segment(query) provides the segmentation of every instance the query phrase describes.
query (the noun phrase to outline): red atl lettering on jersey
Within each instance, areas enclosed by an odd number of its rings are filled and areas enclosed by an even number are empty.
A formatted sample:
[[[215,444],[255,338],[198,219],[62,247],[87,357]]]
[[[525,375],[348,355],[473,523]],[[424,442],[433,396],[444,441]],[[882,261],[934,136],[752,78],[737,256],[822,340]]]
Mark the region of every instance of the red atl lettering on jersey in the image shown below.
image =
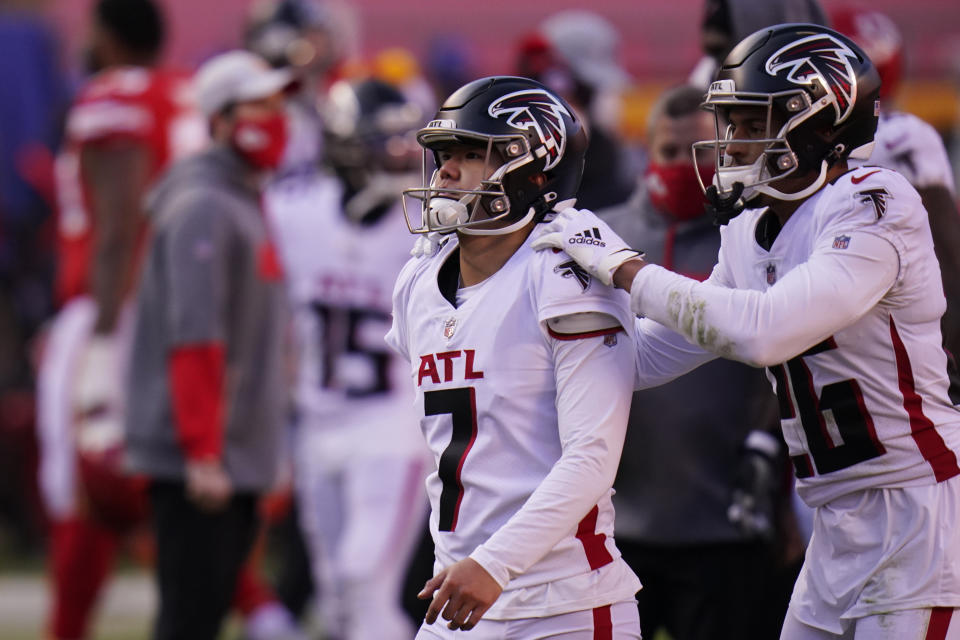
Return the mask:
[[[463,367],[463,380],[482,379],[484,376],[483,371],[475,371],[475,351],[471,349],[451,351],[422,355],[418,375],[418,387],[422,384],[424,378],[428,378],[435,384],[439,384],[441,380],[437,363],[439,359],[443,364],[443,382],[452,382],[454,378],[454,361],[464,356],[465,361]]]

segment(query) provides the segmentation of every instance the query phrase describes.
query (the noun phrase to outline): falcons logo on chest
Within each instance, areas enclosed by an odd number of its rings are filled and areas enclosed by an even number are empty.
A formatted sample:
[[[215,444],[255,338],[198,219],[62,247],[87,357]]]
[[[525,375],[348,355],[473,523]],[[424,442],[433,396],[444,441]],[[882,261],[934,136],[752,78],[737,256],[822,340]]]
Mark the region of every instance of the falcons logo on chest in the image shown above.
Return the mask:
[[[857,97],[857,88],[856,77],[850,59],[857,60],[857,55],[845,44],[833,37],[825,34],[816,34],[791,43],[775,52],[766,62],[765,69],[768,74],[775,77],[783,70],[787,70],[787,80],[802,86],[809,86],[818,81],[826,91],[826,95],[835,109],[835,125],[843,122],[851,112]]]
[[[854,195],[860,203],[865,204],[873,203],[876,213],[878,219],[882,218],[887,208],[887,199],[892,197],[886,189],[881,187],[858,192]]]
[[[553,169],[563,156],[566,146],[567,136],[563,116],[572,117],[568,110],[546,91],[537,89],[531,89],[508,94],[491,103],[487,110],[490,116],[496,118],[505,118],[508,125],[521,131],[534,130],[543,145],[533,151],[537,156],[546,156],[545,170]]]

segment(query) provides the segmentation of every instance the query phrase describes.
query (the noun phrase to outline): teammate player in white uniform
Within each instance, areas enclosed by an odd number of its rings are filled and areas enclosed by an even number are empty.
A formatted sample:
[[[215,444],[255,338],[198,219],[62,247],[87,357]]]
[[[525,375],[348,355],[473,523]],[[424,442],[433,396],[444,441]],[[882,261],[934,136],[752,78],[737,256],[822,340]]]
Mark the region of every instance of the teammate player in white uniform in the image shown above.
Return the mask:
[[[449,233],[436,255],[415,257],[403,268],[394,290],[393,325],[386,339],[410,364],[422,432],[437,464],[426,483],[431,505],[430,529],[435,543],[435,576],[427,582],[419,597],[432,600],[418,638],[454,638],[459,628],[478,638],[640,638],[634,595],[640,584],[614,546],[611,489],[623,443],[634,375],[633,320],[622,293],[596,284],[563,253],[535,253],[530,244],[538,222],[556,206],[569,205],[580,180],[587,137],[570,106],[540,84],[524,78],[496,77],[472,81],[451,95],[417,138],[425,149],[424,187],[404,192],[423,201],[416,213],[407,210],[411,231]],[[428,159],[435,161],[438,169],[427,176]],[[586,236],[581,241],[602,243],[602,239]],[[439,615],[449,622],[434,625]]]
[[[420,153],[413,134],[425,122],[421,111],[388,84],[370,80],[356,83],[338,82],[330,90],[325,116],[325,154],[334,172],[315,171],[290,174],[270,187],[264,200],[280,253],[294,307],[299,360],[295,394],[298,417],[294,451],[298,507],[318,591],[324,629],[335,638],[408,640],[415,632],[401,605],[401,582],[428,505],[421,487],[429,464],[410,399],[412,387],[405,365],[382,341],[390,325],[391,295],[395,277],[409,257],[400,192],[415,180]]]
[[[929,216],[931,231],[947,298],[947,310],[941,322],[945,346],[956,356],[960,353],[960,216],[957,209],[953,171],[943,140],[934,127],[913,114],[895,109],[893,100],[899,87],[903,60],[903,40],[895,22],[885,14],[867,9],[850,7],[831,12],[832,24],[836,30],[848,36],[862,48],[877,68],[882,80],[880,92],[881,108],[875,139],[875,148],[869,159],[851,162],[851,167],[863,164],[882,166],[898,171],[916,188]]]
[[[899,173],[877,167],[847,168],[847,157],[869,155],[876,125],[879,78],[868,58],[846,37],[815,25],[780,25],[752,34],[730,53],[707,94],[706,105],[717,114],[717,177],[706,193],[725,220],[718,263],[708,281],[699,283],[639,259],[589,213],[568,211],[554,221],[536,247],[564,246],[580,229],[598,227],[608,246],[570,245],[569,254],[603,280],[631,291],[631,309],[646,318],[639,322],[640,374],[644,385],[674,376],[717,354],[767,368],[780,401],[783,430],[795,468],[800,496],[815,509],[814,530],[780,638],[791,640],[940,640],[960,637],[960,466],[960,413],[950,401],[939,323],[945,304],[927,218],[917,193]]]

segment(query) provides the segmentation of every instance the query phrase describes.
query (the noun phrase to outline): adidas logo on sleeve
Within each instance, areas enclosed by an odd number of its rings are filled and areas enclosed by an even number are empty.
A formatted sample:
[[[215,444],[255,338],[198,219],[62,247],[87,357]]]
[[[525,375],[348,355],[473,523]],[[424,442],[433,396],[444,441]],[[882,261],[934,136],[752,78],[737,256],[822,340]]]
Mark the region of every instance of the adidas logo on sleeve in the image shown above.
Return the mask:
[[[601,247],[605,247],[606,243],[601,240],[601,236],[598,228],[594,227],[575,234],[568,241],[569,244],[588,244]]]

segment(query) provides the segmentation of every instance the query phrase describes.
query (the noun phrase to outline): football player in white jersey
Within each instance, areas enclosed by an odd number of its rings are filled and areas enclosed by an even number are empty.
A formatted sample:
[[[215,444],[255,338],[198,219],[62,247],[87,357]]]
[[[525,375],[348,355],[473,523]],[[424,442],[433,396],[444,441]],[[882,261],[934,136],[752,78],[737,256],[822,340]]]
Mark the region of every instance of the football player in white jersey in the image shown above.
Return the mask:
[[[960,217],[957,210],[953,171],[943,140],[934,127],[913,114],[894,109],[893,99],[899,86],[903,62],[903,40],[896,23],[884,13],[860,8],[847,7],[831,12],[832,24],[836,30],[848,36],[862,48],[877,68],[882,80],[880,92],[881,108],[875,139],[875,148],[869,159],[855,162],[850,166],[863,164],[883,166],[898,171],[916,188],[929,215],[931,230],[947,298],[947,310],[941,322],[945,346],[956,356],[960,354]]]
[[[299,359],[294,393],[298,415],[294,448],[295,480],[301,524],[318,590],[323,629],[334,638],[407,640],[414,634],[413,625],[401,607],[401,581],[428,508],[422,485],[429,462],[410,399],[412,387],[405,365],[382,342],[390,324],[391,294],[395,277],[410,256],[400,192],[416,180],[421,153],[413,135],[426,119],[421,110],[384,82],[370,80],[334,83],[329,93],[324,112],[326,161],[332,171],[289,173],[268,190],[265,203],[278,245],[293,305]]]
[[[631,309],[637,313],[641,384],[649,385],[674,377],[717,355],[765,367],[778,396],[784,433],[804,501],[815,509],[813,534],[780,637],[786,640],[928,640],[960,637],[960,465],[960,413],[948,397],[947,363],[939,325],[945,302],[927,216],[917,192],[899,173],[878,167],[848,168],[848,158],[869,156],[876,126],[879,77],[870,60],[851,40],[822,26],[791,24],[766,28],[746,38],[729,54],[707,94],[705,106],[717,115],[717,139],[705,144],[717,150],[717,176],[706,192],[724,222],[719,260],[708,281],[700,283],[639,259],[589,212],[565,211],[549,225],[536,248],[567,247],[571,256],[601,280],[631,291]],[[607,246],[566,244],[582,229],[598,227]]]
[[[459,638],[458,628],[480,638],[640,638],[635,595],[640,583],[620,556],[613,539],[612,487],[624,438],[634,377],[633,319],[623,293],[597,284],[562,252],[535,252],[530,244],[543,217],[572,203],[582,174],[586,137],[581,123],[568,104],[540,84],[526,78],[494,77],[472,81],[452,94],[417,137],[424,150],[424,187],[406,190],[407,220],[413,233],[440,233],[444,240],[435,254],[415,257],[402,269],[393,294],[393,324],[386,341],[409,362],[422,432],[436,464],[426,483],[431,505],[430,527],[435,546],[435,573],[418,596],[431,602],[418,639]],[[578,242],[604,244],[604,238],[587,232]]]

